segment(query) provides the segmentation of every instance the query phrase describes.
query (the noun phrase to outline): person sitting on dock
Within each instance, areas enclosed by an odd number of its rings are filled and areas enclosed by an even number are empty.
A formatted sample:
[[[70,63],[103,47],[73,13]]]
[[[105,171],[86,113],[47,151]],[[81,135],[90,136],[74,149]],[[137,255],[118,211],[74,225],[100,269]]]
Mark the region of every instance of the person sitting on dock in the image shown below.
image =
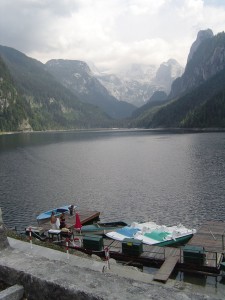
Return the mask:
[[[66,228],[66,224],[65,215],[63,212],[60,217],[60,229],[65,228]]]
[[[56,224],[57,219],[56,219],[54,211],[52,211],[50,221],[52,229],[57,229]]]

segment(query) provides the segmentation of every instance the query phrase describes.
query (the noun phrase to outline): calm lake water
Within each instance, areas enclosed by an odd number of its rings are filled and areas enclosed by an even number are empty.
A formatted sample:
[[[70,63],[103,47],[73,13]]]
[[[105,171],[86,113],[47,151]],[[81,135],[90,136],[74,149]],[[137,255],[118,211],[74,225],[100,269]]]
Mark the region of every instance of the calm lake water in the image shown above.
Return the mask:
[[[136,221],[154,221],[161,224],[169,225],[181,223],[189,227],[197,228],[206,219],[224,220],[225,170],[225,133],[188,133],[184,134],[158,131],[115,131],[92,131],[33,133],[6,135],[0,137],[0,205],[3,211],[3,218],[6,225],[12,227],[24,228],[28,225],[36,225],[36,216],[41,212],[56,207],[72,203],[81,208],[86,208],[100,211],[101,220],[107,221],[122,220],[129,222]]]

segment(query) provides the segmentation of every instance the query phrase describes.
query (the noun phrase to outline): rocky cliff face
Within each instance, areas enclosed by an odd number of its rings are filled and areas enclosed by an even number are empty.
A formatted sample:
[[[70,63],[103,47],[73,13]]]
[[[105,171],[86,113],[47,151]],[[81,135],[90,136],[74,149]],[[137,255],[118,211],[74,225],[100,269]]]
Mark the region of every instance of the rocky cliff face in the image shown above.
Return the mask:
[[[206,30],[205,32],[201,31],[193,45],[190,52],[184,74],[179,78],[174,81],[171,88],[171,92],[169,96],[170,99],[176,98],[184,94],[197,87],[225,68],[225,33],[220,33],[216,36],[212,36],[212,31]]]
[[[153,83],[154,81],[157,86],[161,86],[163,91],[167,92],[168,94],[170,91],[171,85],[174,80],[182,75],[184,70],[182,66],[174,59],[171,59],[166,62],[162,63],[156,73]]]
[[[211,38],[215,35],[213,35],[213,31],[210,29],[206,29],[208,30],[201,30],[198,32],[196,40],[195,40],[190,49],[190,50],[187,61],[188,62],[192,59],[193,55],[196,51],[200,45],[203,41],[209,38]]]
[[[143,105],[151,96],[158,88],[154,83],[153,85],[150,81],[146,82],[132,79],[124,78],[126,79],[120,78],[116,75],[112,74],[108,75],[102,74],[97,77],[98,78],[102,84],[103,84],[110,94],[121,101],[125,101],[134,105],[138,107]]]
[[[151,80],[154,78],[156,71],[156,66],[150,65],[133,64],[121,69],[117,71],[116,74],[108,73],[103,73],[99,72],[94,74],[102,84],[108,91],[114,97],[121,101],[125,101],[134,105],[138,107],[143,105],[147,101],[157,88],[154,84],[151,84]]]
[[[131,65],[115,74],[108,74],[100,73],[96,75],[100,81],[105,87],[109,92],[112,95],[118,99],[131,103],[139,107],[145,104],[151,97],[156,91],[163,91],[169,93],[171,86],[172,82],[178,77],[182,75],[183,71],[183,67],[179,65],[179,63],[173,59],[171,59],[163,63],[158,67],[154,65],[145,65],[135,64]]]
[[[90,89],[88,87],[89,84],[94,84],[92,81],[93,77],[89,68],[86,63],[81,61],[76,60],[72,60],[74,61],[58,59],[60,60],[51,60],[46,63],[46,67],[48,71],[54,75],[63,85],[72,90],[78,95],[87,95],[90,93]]]
[[[18,127],[18,131],[27,131],[25,132],[29,131],[33,131],[33,130],[29,122],[29,119],[23,119],[19,125]]]

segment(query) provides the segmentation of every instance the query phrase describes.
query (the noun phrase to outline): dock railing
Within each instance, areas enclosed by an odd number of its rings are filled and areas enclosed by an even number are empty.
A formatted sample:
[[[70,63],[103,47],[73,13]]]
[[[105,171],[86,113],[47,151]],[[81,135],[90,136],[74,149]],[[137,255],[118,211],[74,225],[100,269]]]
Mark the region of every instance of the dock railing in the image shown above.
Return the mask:
[[[185,264],[194,265],[198,267],[206,267],[218,269],[220,265],[222,257],[222,253],[219,253],[215,251],[204,250],[202,254],[201,252],[201,255],[194,253],[185,253],[185,256],[183,249],[180,249],[180,263]]]
[[[192,246],[188,249],[185,249],[185,246],[181,247],[164,247],[145,245],[143,243],[143,252],[139,254],[139,252],[135,254],[131,252],[127,254],[123,253],[122,248],[122,243],[119,241],[104,239],[104,246],[108,247],[112,258],[132,262],[139,263],[145,265],[159,266],[163,264],[168,258],[173,257],[177,257],[178,261],[179,267],[183,269],[183,267],[188,269],[191,268],[200,272],[215,273],[217,272],[220,266],[221,260],[223,256],[223,253],[219,251],[206,250],[200,245],[196,245]],[[200,253],[197,251],[200,250]]]

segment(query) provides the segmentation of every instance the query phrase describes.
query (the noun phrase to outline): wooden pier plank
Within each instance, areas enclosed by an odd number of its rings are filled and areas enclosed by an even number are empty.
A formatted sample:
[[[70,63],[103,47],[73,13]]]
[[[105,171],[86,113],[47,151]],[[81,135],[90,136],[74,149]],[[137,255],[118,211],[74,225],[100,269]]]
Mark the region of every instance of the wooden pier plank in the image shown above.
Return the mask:
[[[80,217],[81,224],[83,225],[91,221],[99,218],[100,212],[98,211],[81,210],[80,210],[77,211]]]
[[[153,280],[163,282],[165,283],[169,278],[175,267],[179,259],[179,257],[177,256],[169,256],[162,265],[161,267],[155,275],[154,274]]]
[[[206,221],[206,222],[202,224],[195,235],[189,240],[188,245],[197,246],[202,246],[207,251],[212,251],[216,252],[221,253],[224,251],[223,239],[221,238],[224,236],[225,232],[225,222],[221,221]]]

